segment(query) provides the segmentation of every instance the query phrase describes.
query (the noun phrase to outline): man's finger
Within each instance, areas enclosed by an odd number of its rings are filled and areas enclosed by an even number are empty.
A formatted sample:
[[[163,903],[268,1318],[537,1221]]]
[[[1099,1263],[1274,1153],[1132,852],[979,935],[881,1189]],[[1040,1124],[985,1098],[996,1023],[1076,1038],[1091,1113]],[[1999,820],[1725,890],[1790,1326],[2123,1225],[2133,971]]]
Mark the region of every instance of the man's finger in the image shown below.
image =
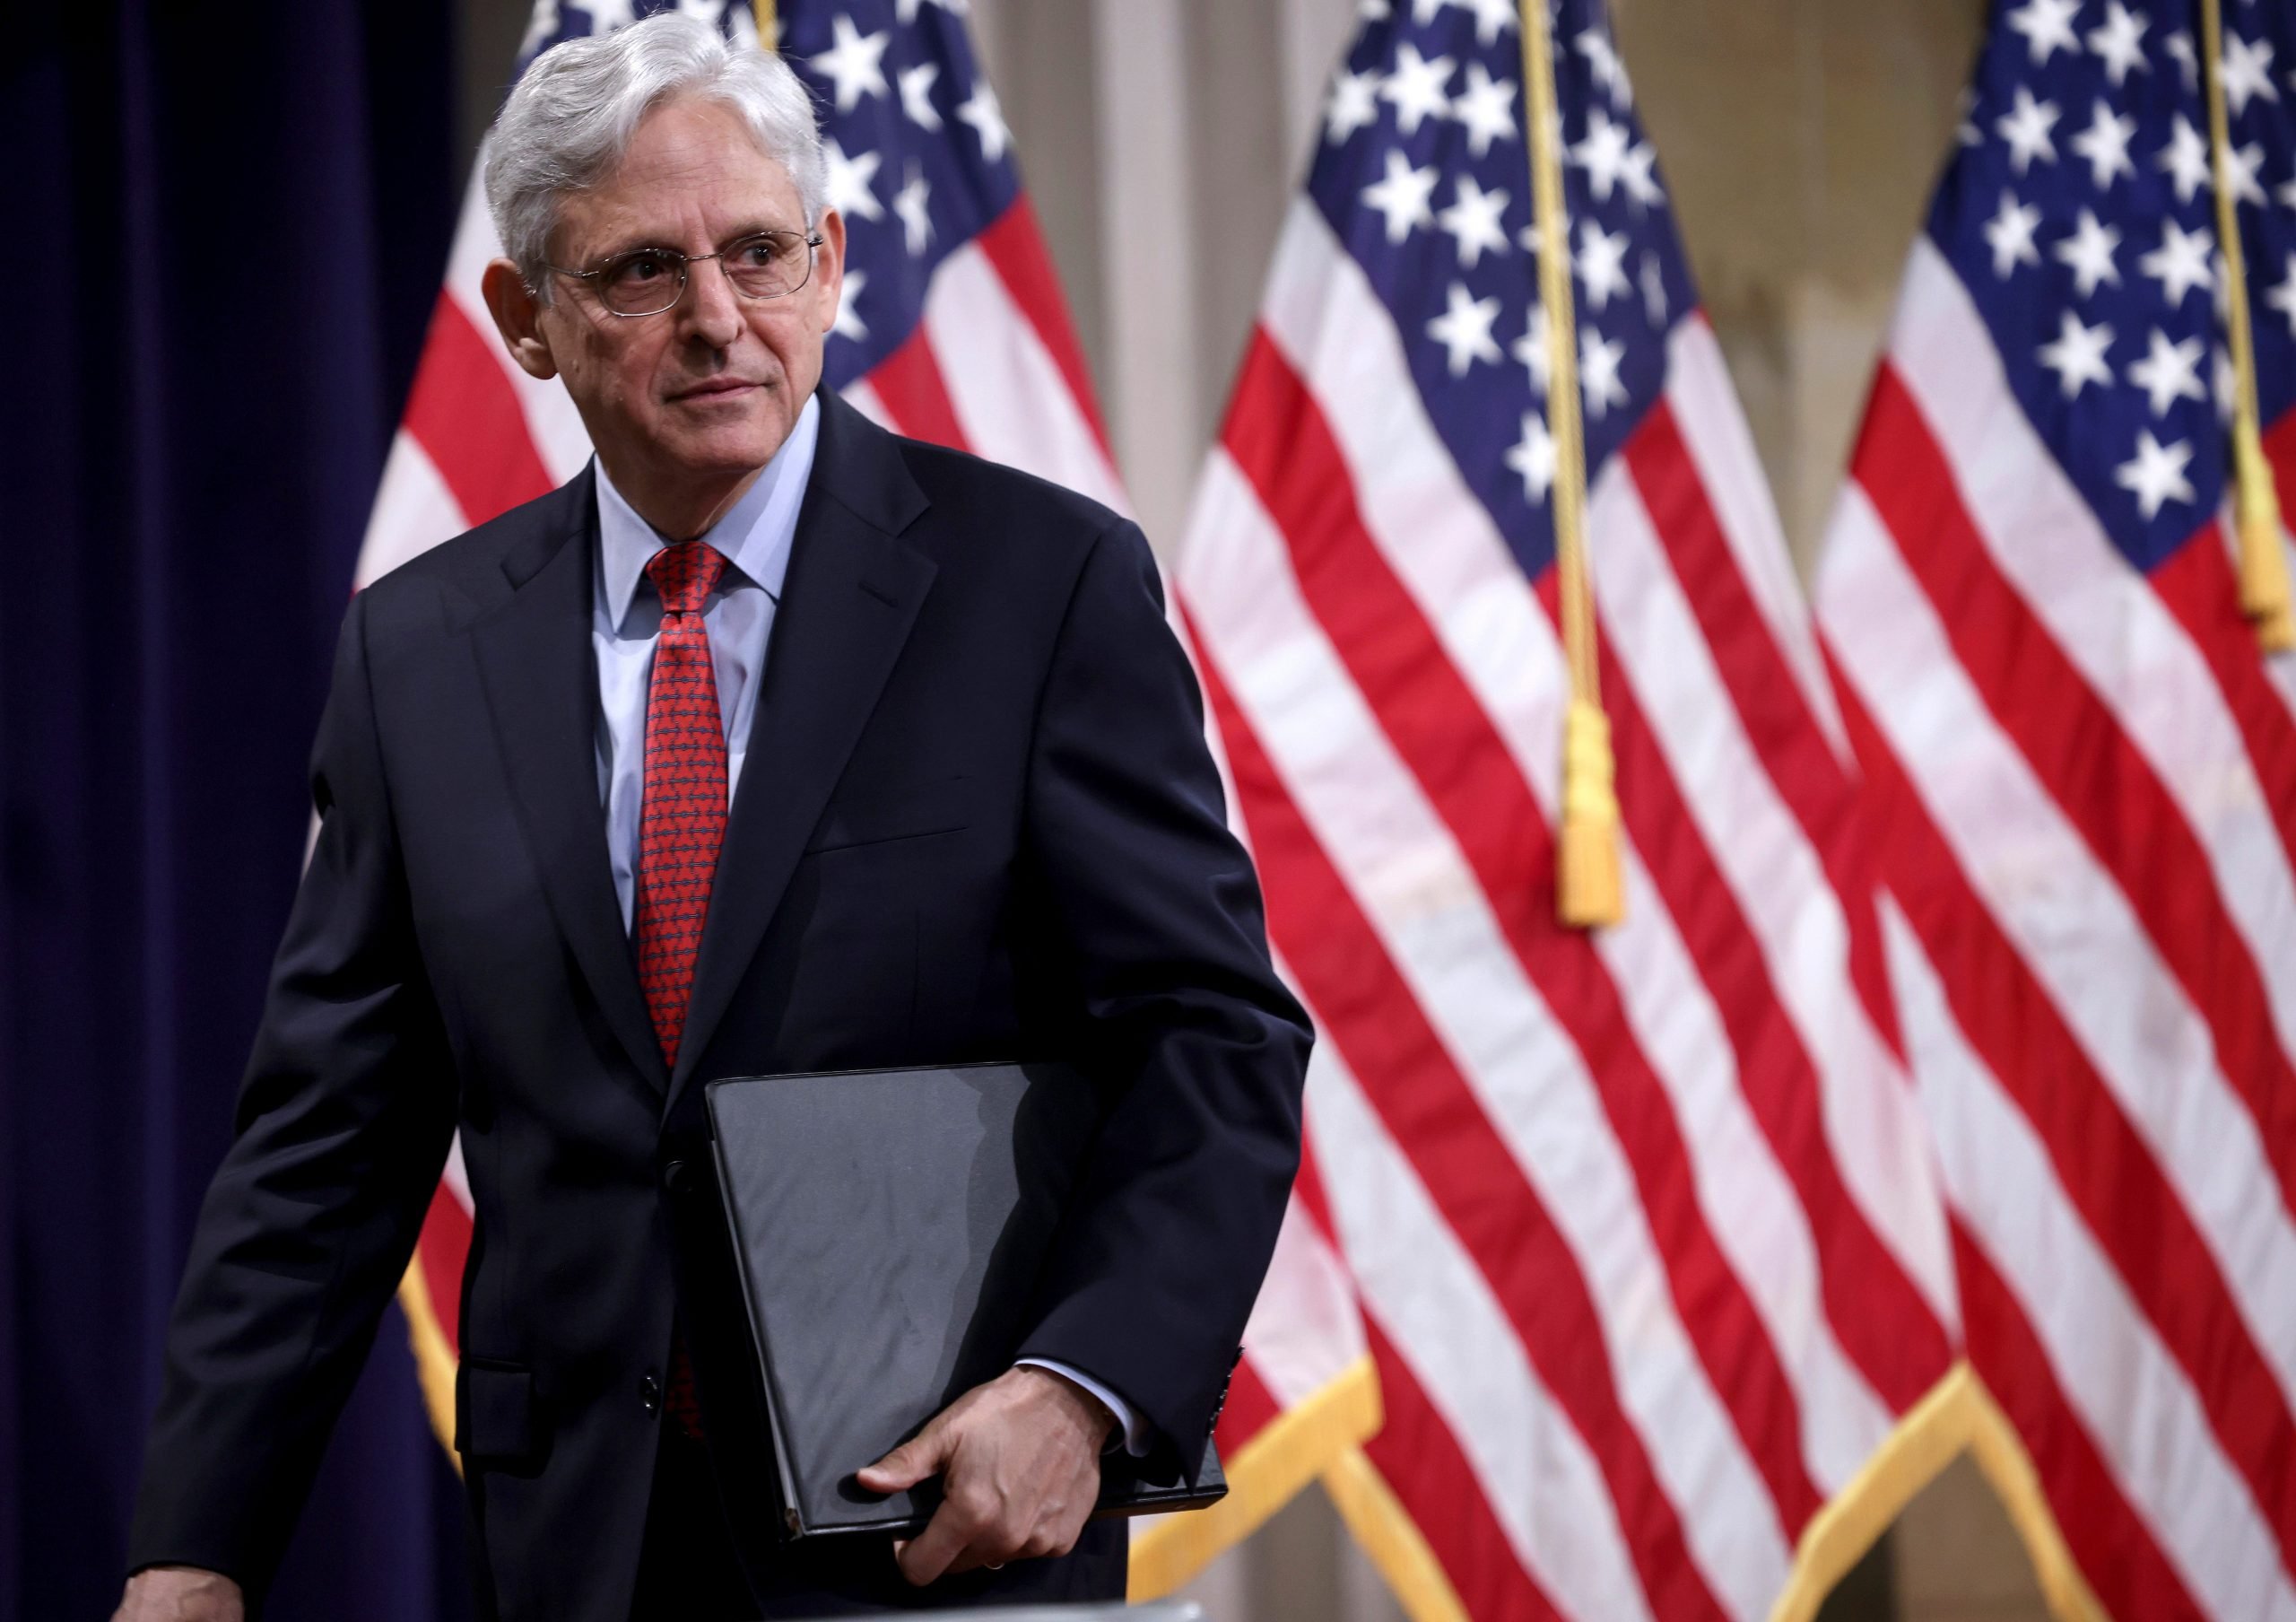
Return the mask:
[[[947,1463],[946,1428],[936,1419],[912,1439],[892,1450],[880,1461],[857,1472],[857,1480],[868,1490],[883,1494],[907,1489],[941,1471]]]
[[[904,1545],[897,1545],[897,1562],[905,1579],[915,1586],[922,1587],[948,1572],[968,1548],[978,1528],[972,1516],[953,1500],[944,1500],[922,1533]]]

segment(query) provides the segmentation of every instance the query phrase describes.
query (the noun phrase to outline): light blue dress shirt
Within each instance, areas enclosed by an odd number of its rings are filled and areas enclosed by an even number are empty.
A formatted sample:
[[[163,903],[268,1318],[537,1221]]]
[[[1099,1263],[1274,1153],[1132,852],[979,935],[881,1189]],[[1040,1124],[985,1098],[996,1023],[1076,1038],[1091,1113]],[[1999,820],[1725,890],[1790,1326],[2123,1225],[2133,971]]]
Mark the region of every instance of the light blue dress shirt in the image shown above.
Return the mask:
[[[595,472],[600,539],[594,576],[592,638],[601,690],[596,756],[613,881],[625,930],[631,928],[642,806],[646,711],[662,606],[645,567],[667,543],[629,503],[597,464]],[[702,606],[726,742],[729,809],[744,771],[761,674],[789,563],[799,510],[810,479],[819,439],[820,403],[810,397],[786,441],[747,493],[701,538],[726,557],[729,565]],[[1121,1398],[1078,1370],[1053,1360],[1028,1359],[1069,1378],[1109,1407],[1129,1452],[1145,1452],[1143,1422]]]

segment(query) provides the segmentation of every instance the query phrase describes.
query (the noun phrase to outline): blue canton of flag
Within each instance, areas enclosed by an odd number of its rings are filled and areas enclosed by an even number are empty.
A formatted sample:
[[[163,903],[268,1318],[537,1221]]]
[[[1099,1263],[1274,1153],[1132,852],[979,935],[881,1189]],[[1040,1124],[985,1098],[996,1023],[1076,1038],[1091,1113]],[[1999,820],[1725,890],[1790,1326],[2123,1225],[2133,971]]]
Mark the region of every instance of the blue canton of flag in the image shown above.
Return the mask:
[[[2205,98],[2199,75],[2196,12],[2174,3],[2140,11],[2121,0],[2025,0],[1992,30],[1959,134],[1962,146],[1936,196],[1927,229],[1977,302],[2022,406],[2119,552],[2148,571],[2175,553],[2215,515],[2227,478],[2231,378],[2220,329],[2223,291]],[[2248,2],[2226,5],[2222,77],[2232,135],[2229,170],[2257,298],[2254,315],[2263,419],[2269,423],[2296,400],[2296,163],[2284,89],[2273,69],[2292,22],[2284,11]]]
[[[1408,344],[1412,371],[1439,434],[1528,573],[1542,575],[1554,554],[1547,499],[1554,462],[1544,420],[1548,340],[1539,298],[1515,0],[1368,0],[1364,26],[1332,88],[1308,191],[1384,301]],[[1564,0],[1551,10],[1589,484],[1665,388],[1667,333],[1692,311],[1695,298],[1655,159],[1634,110],[1632,90],[1599,0]]]
[[[964,25],[965,0],[851,0],[838,5],[782,5],[778,21],[778,48],[814,94],[828,166],[828,205],[839,212],[848,231],[848,266],[842,303],[826,351],[825,379],[839,390],[863,379],[915,331],[922,318],[927,286],[942,261],[1002,216],[1021,194],[1011,136],[995,91],[978,70]],[[717,0],[570,0],[563,4],[538,5],[520,55],[520,66],[550,45],[673,9],[701,15],[739,40],[755,41],[758,31],[749,6]]]

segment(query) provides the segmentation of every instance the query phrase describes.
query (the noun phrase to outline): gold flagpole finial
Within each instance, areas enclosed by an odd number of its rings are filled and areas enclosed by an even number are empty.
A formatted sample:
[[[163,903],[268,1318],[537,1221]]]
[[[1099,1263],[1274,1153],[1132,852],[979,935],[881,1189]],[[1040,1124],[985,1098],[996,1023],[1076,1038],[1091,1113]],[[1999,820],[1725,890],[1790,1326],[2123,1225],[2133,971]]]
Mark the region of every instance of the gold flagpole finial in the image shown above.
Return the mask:
[[[1560,124],[1545,0],[1521,0],[1519,6],[1527,133],[1535,218],[1538,231],[1540,296],[1546,315],[1549,352],[1548,431],[1556,456],[1551,492],[1562,634],[1570,688],[1565,720],[1557,862],[1557,914],[1567,928],[1592,928],[1617,924],[1623,917],[1620,822],[1609,726],[1600,701],[1595,621],[1585,538],[1585,462],[1577,366],[1577,346],[1559,144]]]

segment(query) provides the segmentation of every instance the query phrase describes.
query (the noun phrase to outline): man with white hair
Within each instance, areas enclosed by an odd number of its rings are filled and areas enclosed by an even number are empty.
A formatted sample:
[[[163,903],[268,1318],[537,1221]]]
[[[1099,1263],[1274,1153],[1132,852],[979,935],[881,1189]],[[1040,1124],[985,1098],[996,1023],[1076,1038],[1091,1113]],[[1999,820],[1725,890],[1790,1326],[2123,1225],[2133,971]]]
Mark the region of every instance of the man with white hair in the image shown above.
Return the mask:
[[[1091,501],[1005,469],[886,434],[820,386],[845,249],[805,91],[779,60],[671,14],[546,53],[509,98],[489,143],[486,192],[506,252],[483,280],[501,339],[529,374],[564,380],[597,451],[573,482],[415,560],[353,601],[312,763],[320,830],[280,952],[228,1154],[204,1204],[171,1325],[120,1614],[129,1619],[234,1618],[265,1588],[458,1129],[477,1224],[463,1295],[457,1415],[481,1610],[508,1619],[790,1616],[1123,1593],[1122,1522],[1086,1522],[1108,1446],[1196,1468],[1272,1247],[1296,1162],[1307,1021],[1270,969],[1251,865],[1225,827],[1196,688],[1138,530]],[[700,1086],[715,1076],[1057,1057],[1100,1090],[1106,1119],[1044,1269],[1015,1363],[860,1477],[881,1492],[941,1477],[943,1504],[918,1538],[779,1542],[707,1141]]]

